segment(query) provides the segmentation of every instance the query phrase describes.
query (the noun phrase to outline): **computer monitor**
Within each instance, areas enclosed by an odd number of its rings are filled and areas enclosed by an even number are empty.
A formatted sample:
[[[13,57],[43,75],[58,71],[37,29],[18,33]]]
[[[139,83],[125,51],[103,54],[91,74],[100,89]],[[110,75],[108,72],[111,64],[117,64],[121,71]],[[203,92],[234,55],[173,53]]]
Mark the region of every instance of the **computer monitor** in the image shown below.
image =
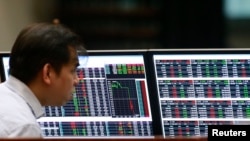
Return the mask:
[[[182,136],[189,137],[206,137],[208,134],[208,125],[223,125],[246,124],[250,124],[250,49],[234,49],[229,49],[153,49],[149,50],[150,57],[155,83],[155,88],[152,89],[158,96],[158,102],[160,114],[159,120],[162,131],[162,134],[165,138],[170,137],[178,137]]]
[[[145,67],[145,57],[146,51],[142,50],[135,50],[131,51],[125,50],[97,50],[93,51],[88,51],[88,57],[79,57],[80,66],[78,67],[77,72],[79,79],[79,83],[76,87],[73,93],[73,99],[63,106],[59,107],[54,107],[48,106],[44,107],[45,115],[38,120],[45,137],[50,138],[58,137],[65,138],[113,138],[153,138],[154,134],[152,124],[153,119],[152,118],[149,94],[148,90],[147,73]],[[7,72],[8,68],[8,58],[3,57],[4,67]],[[7,73],[5,73],[5,78],[8,78]]]
[[[0,76],[1,80],[0,82],[1,82],[5,81],[8,77],[8,72],[9,74],[8,70],[9,72],[9,59],[10,53],[8,52],[0,52]]]

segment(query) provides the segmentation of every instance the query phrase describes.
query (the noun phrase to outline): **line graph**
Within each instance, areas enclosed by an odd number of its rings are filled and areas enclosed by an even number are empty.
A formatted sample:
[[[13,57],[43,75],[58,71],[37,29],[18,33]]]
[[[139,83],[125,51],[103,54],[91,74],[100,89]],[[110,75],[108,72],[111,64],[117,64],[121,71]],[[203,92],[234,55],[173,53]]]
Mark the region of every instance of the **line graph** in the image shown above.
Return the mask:
[[[108,80],[109,91],[111,100],[112,114],[113,116],[120,117],[136,117],[140,116],[137,93],[136,89],[136,85],[134,80]]]

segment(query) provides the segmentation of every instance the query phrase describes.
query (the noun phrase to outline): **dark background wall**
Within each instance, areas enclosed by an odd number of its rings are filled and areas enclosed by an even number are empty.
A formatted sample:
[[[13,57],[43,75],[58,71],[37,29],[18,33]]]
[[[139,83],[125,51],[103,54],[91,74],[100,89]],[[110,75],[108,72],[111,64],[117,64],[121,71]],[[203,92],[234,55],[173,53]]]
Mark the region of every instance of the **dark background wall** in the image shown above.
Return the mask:
[[[222,0],[211,0],[207,1],[203,0],[196,0],[186,1],[184,0],[180,1],[172,0],[168,1],[164,1],[164,16],[163,14],[164,20],[165,30],[162,37],[164,42],[163,47],[170,48],[222,48],[226,47],[225,42],[225,18],[223,14],[223,5]]]
[[[0,1],[0,31],[0,51],[9,51],[19,31],[26,25],[35,22],[50,22],[55,18],[60,18],[61,22],[71,27],[83,37],[87,49],[129,49],[152,48],[248,48],[250,44],[250,0],[211,0],[207,1],[203,0],[34,0],[9,0],[7,1]]]
[[[126,49],[149,48],[223,48],[227,47],[225,40],[226,36],[225,31],[226,26],[223,11],[223,0],[211,0],[207,1],[201,0],[139,0],[108,0],[104,1],[98,0],[61,0],[57,2],[59,7],[57,15],[62,22],[72,28],[82,36],[85,41],[87,49]]]

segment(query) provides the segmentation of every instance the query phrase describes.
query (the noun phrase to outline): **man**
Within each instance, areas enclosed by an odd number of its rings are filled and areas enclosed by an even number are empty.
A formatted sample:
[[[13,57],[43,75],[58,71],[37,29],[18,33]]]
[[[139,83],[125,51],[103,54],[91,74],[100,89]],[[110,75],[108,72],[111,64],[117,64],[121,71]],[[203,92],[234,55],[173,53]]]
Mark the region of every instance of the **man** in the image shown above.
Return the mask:
[[[44,114],[41,106],[59,106],[63,105],[72,98],[72,91],[78,82],[78,78],[76,72],[77,67],[79,64],[78,59],[78,55],[86,55],[86,51],[83,46],[83,44],[79,37],[69,29],[57,23],[53,24],[47,23],[38,23],[25,27],[19,34],[11,50],[9,66],[10,66],[8,79],[0,85],[0,137],[12,137],[39,138],[43,136],[39,125],[36,120]]]

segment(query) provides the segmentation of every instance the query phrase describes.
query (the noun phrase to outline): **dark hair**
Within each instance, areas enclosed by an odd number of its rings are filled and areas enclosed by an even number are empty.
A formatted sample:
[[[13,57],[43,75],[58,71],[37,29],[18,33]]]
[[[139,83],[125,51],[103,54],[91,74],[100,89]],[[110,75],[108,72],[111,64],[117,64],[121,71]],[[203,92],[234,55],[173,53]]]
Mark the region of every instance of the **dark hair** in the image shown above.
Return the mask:
[[[19,34],[12,48],[10,56],[10,74],[23,82],[27,84],[33,79],[35,78],[38,73],[46,63],[50,63],[57,73],[60,73],[62,66],[70,61],[70,53],[69,48],[73,47],[77,52],[86,53],[86,51],[83,46],[83,44],[79,36],[73,32],[68,28],[60,24],[44,23],[36,23],[31,25],[30,25],[23,29]]]

